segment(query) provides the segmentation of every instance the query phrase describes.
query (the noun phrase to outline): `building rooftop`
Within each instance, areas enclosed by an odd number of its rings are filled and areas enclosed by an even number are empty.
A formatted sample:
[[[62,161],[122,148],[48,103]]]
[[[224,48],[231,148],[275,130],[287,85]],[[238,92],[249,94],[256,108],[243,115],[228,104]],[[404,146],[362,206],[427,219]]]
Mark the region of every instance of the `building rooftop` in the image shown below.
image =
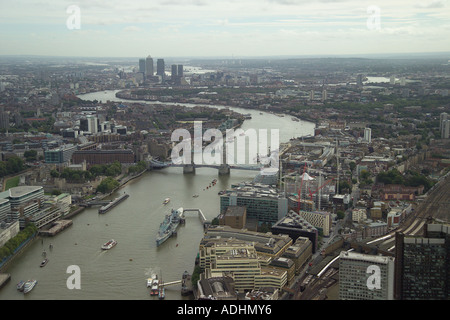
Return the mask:
[[[382,256],[376,255],[371,255],[354,252],[344,251],[343,250],[340,254],[341,261],[342,259],[343,258],[353,260],[362,261],[372,263],[382,264],[386,264],[393,260],[393,257]]]
[[[41,189],[43,190],[43,187],[41,186],[20,186],[18,187],[14,187],[10,189],[9,188],[10,196],[10,197],[15,198],[23,197],[24,196],[28,194],[32,193]]]

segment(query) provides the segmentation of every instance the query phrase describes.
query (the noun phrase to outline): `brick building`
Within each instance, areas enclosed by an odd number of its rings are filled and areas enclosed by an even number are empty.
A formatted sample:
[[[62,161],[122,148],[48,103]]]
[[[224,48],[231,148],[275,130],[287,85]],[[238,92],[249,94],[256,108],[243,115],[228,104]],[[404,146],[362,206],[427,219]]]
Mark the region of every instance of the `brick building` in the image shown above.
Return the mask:
[[[135,158],[133,150],[125,149],[126,150],[120,149],[122,150],[83,150],[75,151],[72,156],[72,164],[79,164],[86,160],[87,166],[98,164],[110,164],[116,161],[120,162],[122,164],[130,164],[135,162]]]

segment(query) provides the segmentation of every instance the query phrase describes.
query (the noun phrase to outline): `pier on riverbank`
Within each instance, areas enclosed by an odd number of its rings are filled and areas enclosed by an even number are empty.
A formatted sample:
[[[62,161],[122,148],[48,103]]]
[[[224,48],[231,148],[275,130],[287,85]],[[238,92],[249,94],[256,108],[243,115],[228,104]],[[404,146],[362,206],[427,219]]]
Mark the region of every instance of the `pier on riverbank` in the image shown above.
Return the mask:
[[[9,273],[0,273],[0,289],[9,282],[9,281],[11,277]]]
[[[72,225],[72,220],[57,220],[59,221],[55,221],[49,229],[39,231],[39,235],[44,236],[53,236],[57,234],[62,231],[68,227]]]

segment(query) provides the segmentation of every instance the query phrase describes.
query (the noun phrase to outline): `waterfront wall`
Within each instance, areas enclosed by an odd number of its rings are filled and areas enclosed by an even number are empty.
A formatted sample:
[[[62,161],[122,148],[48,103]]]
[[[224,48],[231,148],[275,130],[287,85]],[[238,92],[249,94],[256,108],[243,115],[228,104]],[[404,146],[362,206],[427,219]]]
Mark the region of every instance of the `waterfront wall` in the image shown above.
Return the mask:
[[[16,257],[21,253],[38,238],[37,236],[37,232],[36,232],[29,238],[22,243],[14,252],[14,253],[4,259],[0,262],[0,272],[5,272],[3,271],[7,269],[7,267],[14,259]]]

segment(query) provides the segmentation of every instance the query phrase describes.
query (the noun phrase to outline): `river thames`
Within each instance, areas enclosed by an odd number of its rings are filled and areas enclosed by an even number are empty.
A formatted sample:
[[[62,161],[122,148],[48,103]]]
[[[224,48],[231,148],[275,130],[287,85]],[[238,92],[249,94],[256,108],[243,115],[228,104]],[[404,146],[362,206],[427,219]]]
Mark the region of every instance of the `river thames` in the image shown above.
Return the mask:
[[[230,187],[234,183],[253,180],[258,171],[232,170],[229,176],[218,176],[218,169],[206,168],[198,168],[195,174],[182,174],[182,168],[173,167],[148,172],[127,184],[110,198],[114,198],[125,191],[130,197],[105,214],[98,214],[98,208],[90,208],[73,217],[73,225],[56,236],[37,240],[10,264],[4,272],[11,274],[11,281],[0,290],[0,300],[146,300],[159,299],[149,295],[149,290],[146,286],[146,279],[154,272],[165,282],[180,280],[184,271],[192,273],[200,241],[203,236],[203,226],[197,214],[189,213],[186,217],[186,224],[179,227],[177,236],[169,239],[161,247],[156,247],[155,239],[159,225],[172,208],[199,208],[210,221],[219,214],[219,199],[218,192]],[[313,135],[315,124],[303,121],[292,121],[290,116],[281,117],[270,113],[254,110],[230,107],[233,111],[251,115],[252,119],[245,120],[242,129],[279,129],[280,144],[294,137]],[[116,90],[79,95],[83,100],[114,101],[124,101],[115,97]],[[67,272],[67,268],[73,265],[79,266],[81,277],[81,289],[71,289],[67,288],[67,281],[72,274]],[[37,278],[38,283],[34,289],[26,295],[16,290],[17,281]],[[166,287],[166,299],[172,300],[191,299],[180,294],[181,285]],[[112,249],[105,252],[100,249],[101,245],[110,239],[114,239],[119,243]],[[43,269],[39,265],[43,258],[43,250],[47,253],[48,263]],[[217,179],[217,184],[208,188],[213,179]],[[165,206],[163,202],[168,197],[172,200]],[[216,109],[224,106],[208,106]]]

